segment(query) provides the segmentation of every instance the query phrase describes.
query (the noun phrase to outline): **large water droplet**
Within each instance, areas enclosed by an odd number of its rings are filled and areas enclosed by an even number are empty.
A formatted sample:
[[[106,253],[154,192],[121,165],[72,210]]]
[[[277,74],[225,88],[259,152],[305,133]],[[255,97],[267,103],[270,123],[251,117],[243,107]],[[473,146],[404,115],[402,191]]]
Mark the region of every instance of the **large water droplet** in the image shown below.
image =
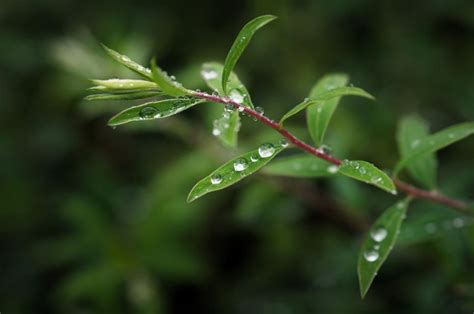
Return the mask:
[[[363,255],[366,261],[367,260],[369,262],[375,262],[379,257],[379,253],[377,251],[373,250],[369,250],[369,251],[364,252]]]
[[[240,158],[236,160],[233,165],[235,171],[240,172],[244,170],[248,167],[248,163],[246,159],[244,158]]]
[[[339,168],[339,167],[335,165],[332,165],[328,167],[327,170],[329,173],[334,174],[338,172]]]
[[[258,149],[258,152],[260,156],[260,157],[265,158],[271,157],[274,154],[275,150],[273,144],[269,143],[264,143],[266,144],[262,144]]]
[[[142,119],[150,119],[161,116],[160,115],[160,111],[157,108],[149,106],[147,107],[145,107],[140,110],[139,114]]]
[[[220,184],[222,181],[222,176],[218,174],[215,174],[211,176],[211,183],[215,185],[218,184]]]
[[[232,101],[239,103],[242,103],[244,98],[244,97],[237,89],[233,89],[230,93],[229,95]]]
[[[378,227],[370,232],[370,235],[373,240],[377,242],[380,242],[384,240],[388,234],[388,230],[382,227]]]
[[[212,70],[202,70],[201,73],[202,77],[206,80],[209,80],[214,79],[218,77],[218,73],[216,71]]]

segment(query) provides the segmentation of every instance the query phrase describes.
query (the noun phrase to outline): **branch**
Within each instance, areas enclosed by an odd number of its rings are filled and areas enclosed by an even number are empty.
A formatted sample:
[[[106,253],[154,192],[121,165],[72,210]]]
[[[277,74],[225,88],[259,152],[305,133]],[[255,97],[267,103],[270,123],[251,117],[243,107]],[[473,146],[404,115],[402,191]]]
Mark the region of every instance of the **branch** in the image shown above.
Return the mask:
[[[193,96],[213,102],[232,106],[237,110],[244,112],[280,133],[284,137],[298,148],[306,152],[331,163],[338,166],[342,163],[342,161],[332,156],[327,154],[321,149],[310,145],[299,139],[289,131],[281,126],[280,124],[272,120],[260,113],[229,98],[222,97],[215,95],[211,95],[204,92],[196,92],[191,95]],[[468,207],[466,203],[459,200],[448,197],[437,192],[424,190],[413,186],[394,177],[393,180],[398,189],[414,197],[428,200],[432,202],[439,203],[448,206],[465,214],[467,213]]]

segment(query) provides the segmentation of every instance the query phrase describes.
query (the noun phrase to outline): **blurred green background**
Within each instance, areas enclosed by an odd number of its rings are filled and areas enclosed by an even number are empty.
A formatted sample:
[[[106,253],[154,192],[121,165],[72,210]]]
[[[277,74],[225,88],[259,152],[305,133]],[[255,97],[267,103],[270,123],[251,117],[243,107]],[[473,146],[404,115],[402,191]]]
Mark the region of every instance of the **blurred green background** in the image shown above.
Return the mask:
[[[228,189],[187,204],[186,197],[193,184],[228,159],[278,136],[245,117],[236,151],[221,146],[211,134],[213,105],[204,105],[172,118],[111,129],[105,125],[109,117],[131,103],[83,102],[90,78],[135,77],[108,59],[98,43],[102,42],[144,64],[154,55],[160,65],[189,87],[206,89],[198,74],[201,62],[222,61],[241,26],[256,15],[275,14],[280,18],[257,33],[236,69],[257,103],[274,120],[304,98],[315,81],[327,72],[346,71],[354,84],[377,96],[375,104],[358,98],[344,98],[328,131],[328,141],[337,157],[369,160],[384,169],[392,168],[398,157],[395,139],[397,120],[413,112],[427,119],[433,131],[474,118],[474,2],[468,0],[398,1],[339,0],[179,1],[2,0],[0,4],[0,243],[0,313],[6,313],[348,313],[472,313],[474,306],[474,228],[468,226],[455,231],[449,223],[457,214],[442,207],[417,200],[411,208],[399,241],[364,301],[360,300],[356,271],[358,247],[366,229],[396,198],[369,186],[342,178],[331,180],[298,180],[256,175]],[[439,188],[449,195],[474,200],[474,140],[468,139],[440,152]],[[287,126],[306,139],[304,114]]]

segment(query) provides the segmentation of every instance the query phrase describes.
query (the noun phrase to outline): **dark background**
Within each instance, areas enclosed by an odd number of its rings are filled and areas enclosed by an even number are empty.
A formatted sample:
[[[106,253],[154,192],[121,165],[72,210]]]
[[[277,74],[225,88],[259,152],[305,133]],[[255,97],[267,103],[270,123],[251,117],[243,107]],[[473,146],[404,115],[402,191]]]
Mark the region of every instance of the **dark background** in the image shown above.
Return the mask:
[[[113,129],[106,126],[108,118],[128,104],[84,103],[90,78],[134,77],[109,60],[99,46],[100,41],[144,64],[152,57],[188,87],[206,89],[198,74],[201,62],[214,60],[222,62],[237,32],[249,19],[262,14],[275,14],[280,18],[256,34],[236,69],[257,103],[274,120],[304,98],[315,81],[328,71],[348,72],[351,82],[378,97],[375,104],[359,98],[343,99],[326,137],[338,157],[369,160],[384,169],[392,168],[398,157],[395,136],[397,121],[405,115],[415,113],[428,120],[433,131],[474,118],[474,3],[470,1],[342,1],[210,1],[144,1],[1,0],[0,9],[0,312],[5,313],[344,313],[472,313],[474,309],[474,229],[469,227],[454,231],[448,223],[456,213],[428,202],[414,202],[397,246],[381,270],[365,300],[360,300],[356,273],[357,251],[365,230],[396,198],[373,188],[344,178],[329,180],[293,180],[256,175],[228,189],[186,205],[186,197],[193,184],[229,158],[278,136],[249,119],[244,119],[238,150],[225,149],[211,135],[211,105],[193,109],[174,118]],[[439,153],[439,189],[461,199],[474,199],[474,139],[468,139]],[[289,127],[306,139],[304,114],[290,122]],[[425,232],[427,221],[438,224],[435,233]]]

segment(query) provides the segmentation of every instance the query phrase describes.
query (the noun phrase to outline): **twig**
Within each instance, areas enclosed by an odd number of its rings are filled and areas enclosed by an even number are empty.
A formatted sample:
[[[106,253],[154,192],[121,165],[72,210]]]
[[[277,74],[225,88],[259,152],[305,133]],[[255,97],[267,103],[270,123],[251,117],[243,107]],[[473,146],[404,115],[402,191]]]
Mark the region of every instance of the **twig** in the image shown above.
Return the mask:
[[[300,149],[319,158],[323,159],[335,165],[339,166],[342,162],[342,161],[326,153],[321,149],[308,144],[299,139],[289,131],[281,126],[280,124],[272,120],[260,113],[229,98],[213,95],[203,92],[194,92],[192,96],[207,100],[213,102],[232,106],[237,110],[244,112],[280,133],[284,137],[295,146]],[[393,178],[395,184],[398,189],[414,197],[428,200],[437,203],[443,204],[461,212],[465,214],[467,213],[468,207],[466,203],[461,201],[441,194],[437,192],[424,190],[413,186],[396,178]]]

